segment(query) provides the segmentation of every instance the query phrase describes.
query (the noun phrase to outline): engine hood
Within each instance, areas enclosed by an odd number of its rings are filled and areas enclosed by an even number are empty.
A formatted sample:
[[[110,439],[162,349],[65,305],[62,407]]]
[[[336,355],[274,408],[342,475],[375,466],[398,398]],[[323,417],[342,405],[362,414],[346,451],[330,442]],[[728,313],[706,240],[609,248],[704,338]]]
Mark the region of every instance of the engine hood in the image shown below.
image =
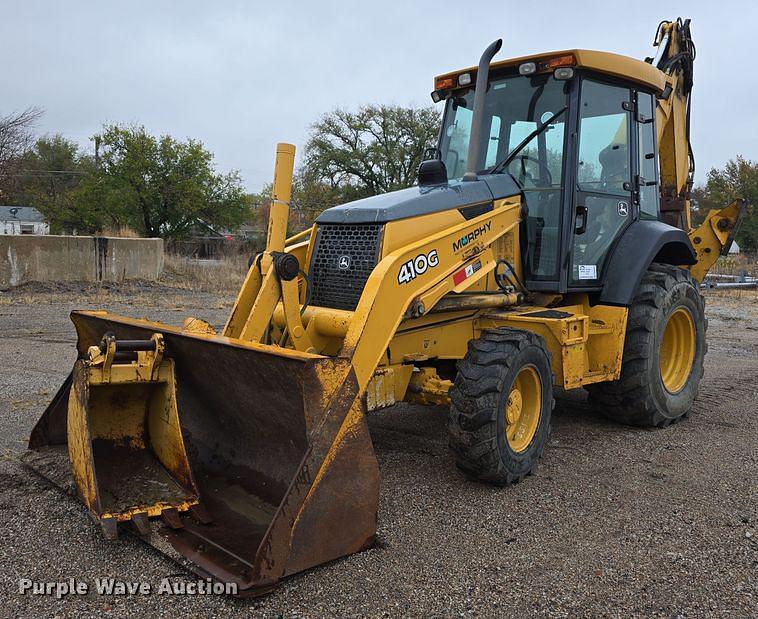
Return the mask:
[[[469,182],[455,181],[443,184],[428,186],[416,186],[351,202],[325,210],[316,219],[316,224],[348,224],[381,223],[478,204],[519,194],[522,190],[508,173],[488,176],[483,176],[477,181]]]

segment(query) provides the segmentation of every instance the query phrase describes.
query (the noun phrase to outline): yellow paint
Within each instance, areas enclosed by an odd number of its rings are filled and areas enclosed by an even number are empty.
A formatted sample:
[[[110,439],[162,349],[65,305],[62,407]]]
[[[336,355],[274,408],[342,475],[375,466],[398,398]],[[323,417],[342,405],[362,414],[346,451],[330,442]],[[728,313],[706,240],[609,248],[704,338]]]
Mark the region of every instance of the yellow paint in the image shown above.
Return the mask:
[[[590,307],[584,294],[553,309],[569,312],[572,316],[558,320],[524,316],[541,308],[523,308],[519,311],[475,310],[430,315],[429,311],[446,295],[469,292],[498,290],[492,273],[498,258],[510,261],[519,276],[523,277],[519,242],[520,198],[512,197],[494,202],[492,210],[468,221],[455,209],[387,223],[385,227],[380,261],[366,284],[360,303],[353,313],[309,306],[300,318],[293,302],[288,313],[282,300],[282,289],[268,272],[241,333],[242,340],[260,341],[270,323],[275,326],[277,334],[303,328],[300,343],[292,345],[298,349],[340,356],[352,361],[362,392],[371,384],[371,394],[365,394],[370,408],[383,406],[394,397],[394,375],[398,364],[418,365],[429,359],[458,359],[464,357],[468,343],[481,329],[509,326],[531,330],[543,336],[550,351],[557,384],[566,388],[575,388],[589,383],[616,378],[619,374],[627,311],[623,308]],[[406,283],[399,282],[398,275],[402,264],[414,256],[434,250],[438,260],[434,268]],[[489,225],[488,231],[463,248],[454,248],[454,241],[483,225]],[[473,276],[456,285],[452,275],[467,264],[480,263]],[[303,240],[297,251],[311,254],[313,243],[305,250]],[[409,384],[417,386],[418,380],[414,377]],[[316,237],[312,231],[308,236],[311,241]],[[383,371],[391,365],[392,372]]]
[[[159,517],[163,511],[171,510],[175,510],[179,512],[186,512],[193,506],[199,503],[198,498],[193,498],[192,500],[175,502],[168,502],[158,501],[148,506],[124,510],[116,512],[104,511],[98,520],[104,520],[112,518],[120,522],[126,522],[132,519],[136,515],[143,514],[148,517]]]
[[[292,144],[281,143],[277,145],[274,180],[267,232],[266,251],[255,259],[248,272],[223,331],[224,336],[253,341],[262,341],[268,328],[273,310],[280,297],[279,281],[272,268],[273,260],[271,252],[287,252],[294,255],[303,269],[308,251],[311,228],[286,239],[294,164],[295,148]]]
[[[173,361],[160,359],[162,348],[155,352],[145,351],[139,353],[136,361],[110,364],[107,368],[108,350],[104,355],[94,346],[89,359],[78,361],[74,368],[67,417],[68,449],[74,480],[84,503],[97,519],[114,518],[119,521],[127,521],[137,514],[156,516],[166,509],[185,510],[198,502],[197,491],[191,474],[180,426],[176,397],[175,375]],[[122,456],[113,449],[135,454],[144,453],[142,462],[155,459],[177,484],[176,500],[168,501],[160,497],[152,501],[147,490],[137,504],[123,505],[114,510],[110,499],[106,499],[98,482],[99,475],[109,479],[112,488],[120,471],[116,469]],[[131,470],[123,472],[133,477],[140,472]],[[154,339],[163,342],[157,333]]]
[[[505,259],[512,265],[519,280],[524,281],[523,265],[521,260],[520,237],[519,230],[515,229],[500,237],[493,245],[493,253],[497,259]],[[497,287],[493,277],[488,283],[487,290],[495,290]]]
[[[414,370],[411,379],[406,397],[407,401],[414,403],[426,405],[445,405],[449,404],[449,397],[448,393],[453,383],[449,380],[445,380],[440,378],[435,368],[429,367],[421,367]]]
[[[290,144],[281,143],[277,144],[274,180],[272,188],[272,195],[267,235],[266,254],[273,251],[284,252],[287,224],[289,213],[289,204],[291,197],[292,181],[294,168],[295,146]],[[264,274],[267,269],[264,265]]]
[[[73,376],[80,379],[74,381],[69,395],[67,422],[67,445],[74,481],[84,504],[91,510],[95,509],[98,501],[97,491],[92,454],[87,408],[87,403],[89,399],[89,389],[88,370],[83,361],[77,361],[74,367]]]
[[[689,140],[687,134],[687,98],[683,89],[683,77],[679,71],[665,75],[666,84],[670,90],[670,95],[666,98],[658,98],[656,106],[656,121],[660,174],[660,188],[662,203],[666,197],[671,197],[681,204],[681,226],[688,233],[691,227],[690,196],[691,185],[690,174]],[[677,26],[676,22],[666,22],[659,30],[660,36],[670,35],[668,53],[671,58],[680,52],[678,38],[675,33]]]
[[[682,390],[691,374],[696,348],[696,335],[693,317],[685,307],[679,307],[670,316],[664,330],[659,353],[659,362],[661,377],[665,387],[670,393],[675,394]]]
[[[348,377],[351,368],[351,364],[348,360],[331,357],[329,358],[321,358],[314,366],[315,373],[321,390],[321,395],[317,405],[316,410],[323,411],[327,410],[330,400]]]
[[[395,365],[387,367],[378,368],[375,372],[365,391],[366,408],[369,412],[394,405],[397,402],[402,400],[406,392],[413,368],[411,365]]]
[[[492,74],[501,68],[517,66],[525,62],[537,62],[568,55],[573,55],[576,60],[576,67],[600,72],[611,76],[630,80],[649,87],[658,92],[662,92],[666,82],[666,75],[651,65],[640,60],[612,53],[592,50],[575,49],[547,52],[502,60],[491,63],[490,68]],[[437,76],[434,81],[445,77],[456,76],[461,73],[470,73],[474,84],[476,80],[477,67],[470,68],[454,71]]]
[[[302,314],[301,318],[304,325],[309,326],[313,323],[315,331],[322,335],[327,337],[342,338],[346,334],[353,316],[353,311],[321,307],[308,306]],[[283,327],[287,324],[285,316],[284,309],[282,304],[278,304],[274,311],[273,318],[273,322],[278,326]]]
[[[465,354],[468,343],[474,336],[473,322],[471,318],[473,311],[459,313],[463,316],[451,322],[448,314],[438,314],[427,316],[426,325],[420,320],[413,321],[413,327],[406,329],[406,322],[401,325],[401,330],[397,332],[389,344],[389,352],[390,358],[393,362],[408,361],[421,361],[434,358],[447,359],[461,359]],[[430,322],[429,318],[436,318],[436,324]]]
[[[216,333],[215,329],[206,321],[195,317],[186,317],[182,324],[182,331],[187,332],[204,333],[206,334],[215,335]]]
[[[300,309],[297,280],[294,279],[289,281],[281,281],[280,284],[282,292],[282,303],[288,335],[295,349],[302,351],[308,351],[313,349],[313,345],[304,328],[300,313]]]
[[[353,371],[358,382],[357,393],[317,473],[303,505],[307,504],[350,437],[364,421],[361,395],[370,411],[404,400],[433,404],[447,404],[451,380],[441,379],[433,362],[462,359],[469,343],[486,329],[509,327],[540,334],[549,352],[556,385],[569,389],[619,378],[628,309],[590,304],[586,294],[534,295],[530,304],[511,308],[503,301],[495,308],[430,313],[445,299],[463,293],[497,291],[494,270],[498,259],[507,259],[523,280],[520,241],[521,202],[518,196],[495,201],[492,210],[467,221],[456,209],[390,222],[384,226],[381,254],[354,313],[311,306],[304,310],[305,280],[301,277],[282,283],[272,267],[274,252],[290,252],[306,272],[317,232],[316,226],[286,239],[295,150],[293,145],[279,144],[277,153],[266,249],[251,265],[222,334],[216,335],[207,323],[191,318],[180,328],[89,311],[117,322],[298,360],[313,367],[311,397],[305,404],[309,436],[320,431],[335,396]],[[186,510],[198,500],[185,452],[177,403],[173,361],[162,359],[162,343],[155,354],[139,352],[135,363],[115,363],[115,345],[109,344],[104,352],[93,346],[89,360],[77,361],[69,404],[68,443],[74,478],[86,505],[97,516],[128,520],[137,514],[158,515],[167,508]],[[577,65],[644,85],[659,93],[672,85],[672,96],[659,102],[657,113],[663,186],[686,198],[688,165],[683,125],[684,102],[677,76],[668,76],[648,64],[613,54],[583,50],[571,50],[501,61],[493,69],[571,53]],[[157,500],[115,511],[104,509],[99,494],[93,439],[151,453],[187,492],[172,504]],[[539,424],[544,386],[534,366],[520,369],[503,410],[507,443],[518,453],[528,448]],[[694,326],[687,310],[677,310],[668,323],[661,348],[661,376],[672,393],[684,386],[694,358]],[[741,212],[734,205],[710,216],[702,227],[690,235],[700,260],[691,273],[700,280],[729,239]],[[403,282],[400,267],[421,254],[435,257],[432,267]],[[479,267],[470,277],[456,284],[453,275],[469,264]],[[486,230],[465,246],[456,242],[464,235]],[[687,199],[685,225],[689,227]]]
[[[85,316],[94,316],[98,318],[125,325],[143,328],[164,333],[171,333],[194,339],[216,342],[230,346],[254,350],[293,359],[305,361],[325,358],[320,355],[284,348],[217,335],[190,332],[185,334],[180,327],[174,326],[159,322],[133,318],[98,310],[76,310],[71,314],[79,314]]]
[[[511,449],[517,453],[522,452],[528,448],[538,427],[542,411],[542,383],[536,368],[531,365],[526,365],[520,369],[513,383],[506,402],[505,419],[505,428],[506,438]]]
[[[308,228],[287,238],[285,243],[286,247],[288,247],[308,241],[314,229],[314,225]]]
[[[688,267],[692,275],[700,283],[721,254],[733,236],[746,208],[742,200],[736,200],[722,210],[710,210],[703,223],[689,234],[689,238],[697,256],[697,264]]]
[[[258,294],[254,301],[249,315],[239,335],[239,339],[247,341],[260,342],[264,339],[274,310],[281,297],[281,290],[275,269],[271,268],[265,274]]]
[[[587,350],[587,370],[583,377],[583,385],[592,383],[619,379],[620,375],[628,314],[628,309],[624,307],[597,305],[590,308],[585,296],[583,308],[587,313],[589,318],[589,334]]]
[[[382,255],[387,255],[417,241],[421,238],[437,233],[441,230],[460,224],[466,221],[457,209],[449,210],[388,222],[384,226],[382,246]]]
[[[369,277],[344,342],[340,356],[352,358],[361,391],[367,385],[411,302],[418,295],[448,279],[450,287],[454,275],[468,260],[453,245],[464,235],[486,226],[488,230],[480,235],[475,246],[486,248],[499,237],[516,227],[520,220],[519,208],[513,203],[436,233],[384,256]],[[398,282],[402,265],[422,253],[427,254],[436,251],[438,265],[406,283]],[[482,269],[492,269],[493,254],[490,249],[481,253]]]
[[[504,326],[528,330],[542,336],[551,355],[551,363],[556,385],[566,389],[578,388],[586,384],[617,379],[620,374],[628,308],[597,305],[591,308],[585,293],[570,296],[569,303],[550,308],[531,306],[521,306],[512,310],[485,312],[476,321],[476,331]],[[533,315],[547,310],[567,313],[566,317],[553,318]]]

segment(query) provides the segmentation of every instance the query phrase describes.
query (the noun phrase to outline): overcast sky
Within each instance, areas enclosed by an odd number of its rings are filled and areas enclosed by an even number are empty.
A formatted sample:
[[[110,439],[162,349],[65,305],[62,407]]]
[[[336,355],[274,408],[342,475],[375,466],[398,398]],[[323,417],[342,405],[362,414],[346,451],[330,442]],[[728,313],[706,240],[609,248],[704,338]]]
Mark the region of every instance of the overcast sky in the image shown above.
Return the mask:
[[[699,182],[710,167],[721,166],[737,153],[758,160],[758,71],[751,65],[758,60],[757,3],[719,0],[600,2],[593,1],[477,2],[454,1],[294,2],[179,1],[65,2],[0,0],[0,43],[5,61],[0,72],[0,115],[36,104],[46,111],[38,127],[39,133],[61,133],[91,150],[89,139],[105,122],[142,123],[153,133],[200,139],[215,154],[218,170],[239,169],[249,190],[257,190],[272,177],[275,142],[288,141],[302,148],[312,122],[337,105],[350,109],[369,103],[427,105],[435,74],[476,64],[483,48],[495,38],[503,37],[503,48],[496,59],[542,51],[579,47],[611,51],[641,58],[654,53],[650,43],[659,20],[691,16],[693,37],[697,47],[692,130]]]

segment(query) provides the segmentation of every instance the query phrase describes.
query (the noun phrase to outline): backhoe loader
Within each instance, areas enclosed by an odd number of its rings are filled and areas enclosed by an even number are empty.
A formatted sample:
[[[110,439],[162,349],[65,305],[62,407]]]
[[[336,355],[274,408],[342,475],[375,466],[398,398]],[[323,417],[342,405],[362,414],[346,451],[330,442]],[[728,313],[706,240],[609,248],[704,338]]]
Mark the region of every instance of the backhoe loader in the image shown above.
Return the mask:
[[[707,323],[698,283],[731,242],[746,208],[741,200],[710,214],[693,230],[689,212],[694,163],[688,138],[694,50],[688,20],[662,21],[656,32],[657,57],[642,61],[610,53],[575,49],[493,61],[502,41],[489,45],[477,66],[437,76],[431,98],[445,106],[438,142],[419,167],[417,186],[326,209],[311,228],[286,238],[295,147],[278,145],[266,248],[253,260],[222,332],[197,317],[175,326],[98,311],[73,311],[79,354],[72,372],[32,432],[25,461],[48,478],[76,493],[109,539],[126,523],[169,557],[188,560],[199,574],[237,585],[239,594],[256,595],[269,591],[282,578],[371,546],[376,533],[380,474],[365,416],[402,401],[448,406],[449,443],[456,465],[470,478],[506,487],[534,473],[549,437],[554,388],[588,390],[590,402],[609,417],[625,424],[664,427],[688,416],[703,374]]]

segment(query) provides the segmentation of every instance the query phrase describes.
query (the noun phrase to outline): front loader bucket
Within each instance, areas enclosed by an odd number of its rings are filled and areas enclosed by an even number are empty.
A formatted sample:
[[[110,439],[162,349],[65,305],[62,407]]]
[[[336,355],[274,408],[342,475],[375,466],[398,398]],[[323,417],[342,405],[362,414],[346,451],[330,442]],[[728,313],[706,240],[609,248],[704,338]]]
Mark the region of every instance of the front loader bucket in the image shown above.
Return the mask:
[[[103,475],[118,483],[139,472],[140,508],[153,506],[152,517],[163,507],[172,517],[149,521],[149,543],[175,559],[188,558],[198,573],[236,584],[240,594],[260,594],[271,588],[280,578],[368,547],[373,541],[376,529],[379,473],[353,371],[349,361],[211,335],[186,333],[175,327],[96,312],[74,312],[71,317],[77,329],[80,358],[108,332],[118,340],[146,340],[161,333],[165,342],[164,365],[173,366],[179,433],[171,444],[176,449],[181,442],[186,453],[187,471],[160,458],[149,424],[140,440],[129,442],[135,435],[129,426],[150,401],[149,393],[103,397],[95,404],[90,393],[88,414],[110,419],[107,434],[113,447],[131,446],[134,453],[114,460],[100,460],[97,447],[92,450],[103,513],[123,513],[139,501],[103,504]],[[68,453],[72,443],[69,398],[77,402],[81,370],[65,383],[32,432],[26,463],[63,487],[72,487]],[[157,411],[171,406],[164,393],[155,397]],[[132,467],[130,459],[135,454],[148,468]],[[131,387],[136,390],[160,389],[156,386]],[[91,435],[93,446],[100,434]]]

